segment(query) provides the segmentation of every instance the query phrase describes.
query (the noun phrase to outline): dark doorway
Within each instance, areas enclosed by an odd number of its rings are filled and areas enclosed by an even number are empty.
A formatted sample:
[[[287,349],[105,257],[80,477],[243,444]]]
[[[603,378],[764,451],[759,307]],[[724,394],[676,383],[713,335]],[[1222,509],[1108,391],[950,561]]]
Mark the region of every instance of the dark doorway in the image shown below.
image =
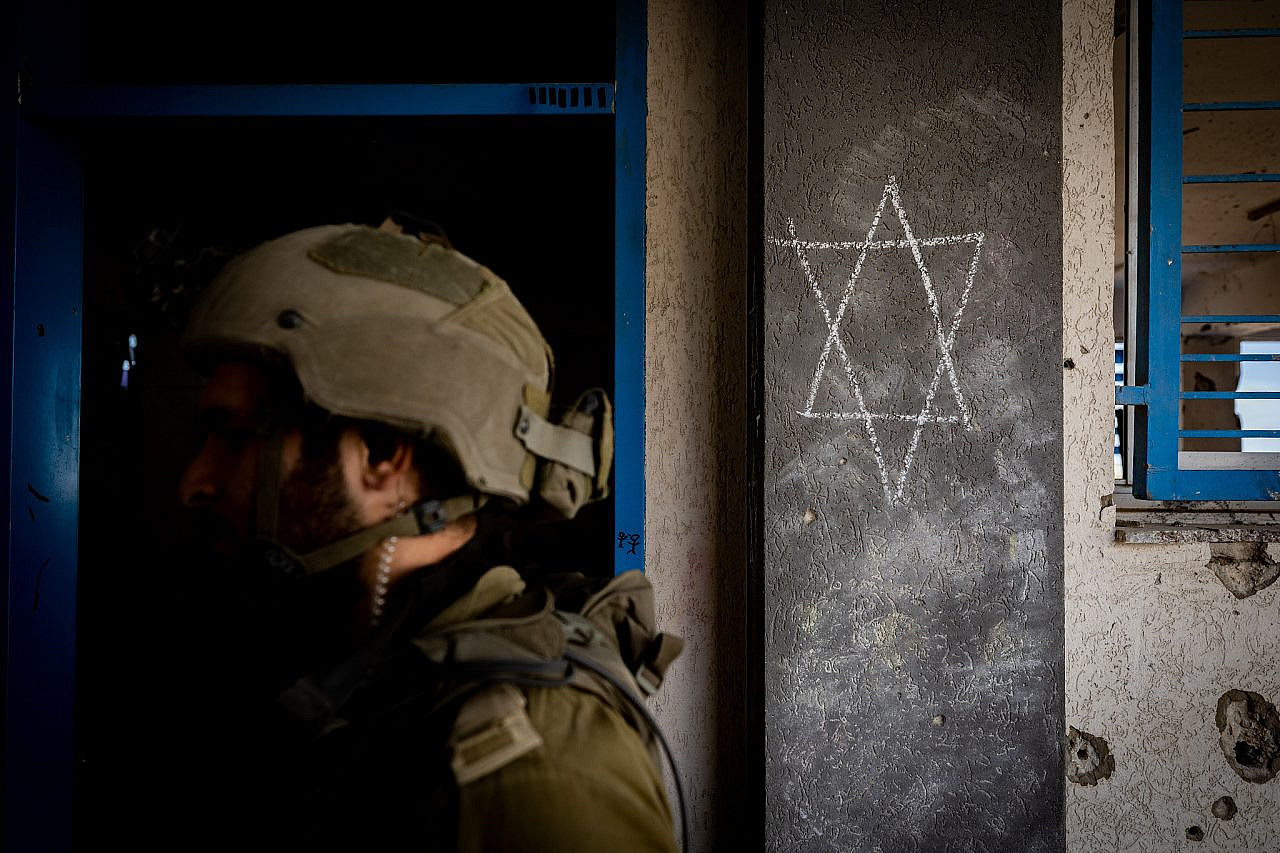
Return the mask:
[[[172,648],[171,625],[182,619],[186,574],[197,569],[176,541],[181,518],[175,495],[176,479],[193,449],[195,404],[201,380],[182,360],[177,341],[193,297],[231,255],[296,228],[335,222],[377,224],[394,209],[440,223],[456,247],[505,278],[539,324],[556,354],[556,403],[566,403],[587,386],[613,390],[613,126],[608,116],[571,118],[289,119],[151,119],[97,122],[84,128],[86,223],[78,641],[76,846],[98,848],[115,839],[137,847],[153,792],[184,781],[160,775],[202,732],[183,730],[181,702],[196,701],[187,690],[177,700],[169,682],[207,679],[211,696],[237,689],[224,672],[184,672],[185,650]],[[574,525],[555,534],[565,570],[612,572],[612,500],[586,508]]]

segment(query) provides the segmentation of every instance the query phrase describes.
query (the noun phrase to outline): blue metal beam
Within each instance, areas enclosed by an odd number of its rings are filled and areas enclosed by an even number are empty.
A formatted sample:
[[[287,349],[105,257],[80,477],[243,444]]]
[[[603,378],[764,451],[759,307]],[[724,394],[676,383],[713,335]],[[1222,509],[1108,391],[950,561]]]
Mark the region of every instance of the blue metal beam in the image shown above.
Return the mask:
[[[1146,386],[1121,386],[1116,388],[1115,401],[1115,405],[1130,405],[1143,406],[1147,405],[1148,399],[1148,390]]]
[[[1243,314],[1241,315],[1184,315],[1181,320],[1183,324],[1206,323],[1280,323],[1280,315],[1259,314],[1253,315]]]
[[[1280,182],[1280,173],[1241,173],[1239,174],[1218,174],[1184,175],[1181,181],[1185,184],[1247,183],[1262,182]]]
[[[0,501],[3,505],[3,524],[0,528],[1,553],[6,561],[3,571],[2,590],[5,610],[1,626],[5,639],[5,658],[0,671],[5,673],[5,690],[9,690],[8,675],[19,664],[10,651],[8,626],[13,567],[11,544],[14,523],[10,499],[12,463],[12,374],[14,287],[16,236],[16,187],[17,103],[11,100],[4,110],[4,118],[0,125],[0,200],[0,259],[0,308],[7,316],[7,321],[0,325],[4,368],[0,370],[0,398],[6,402],[0,416],[0,467],[1,475]],[[13,39],[9,37],[0,51],[8,62],[6,68],[16,67]],[[5,825],[0,831],[0,843],[8,849],[15,849],[14,836]],[[5,758],[6,792],[13,790],[13,775]],[[3,805],[4,813],[12,815],[15,810],[10,794],[6,793]],[[6,699],[3,712],[7,720],[9,712]]]
[[[33,116],[59,118],[140,117],[247,117],[552,115],[612,114],[614,103],[613,83],[586,82],[582,83],[438,84],[345,84],[165,86],[79,86],[35,88],[24,93],[24,111]]]
[[[1140,40],[1141,62],[1139,103],[1144,114],[1140,130],[1149,155],[1140,173],[1140,219],[1150,225],[1139,229],[1140,277],[1145,293],[1146,312],[1138,323],[1145,335],[1136,372],[1141,385],[1144,372],[1148,391],[1147,405],[1136,410],[1133,476],[1135,492],[1140,497],[1166,498],[1170,495],[1157,492],[1165,483],[1149,478],[1152,471],[1177,471],[1178,447],[1180,372],[1182,162],[1182,3],[1168,0],[1153,0],[1138,5],[1149,10],[1150,20]]]
[[[1280,353],[1251,353],[1247,354],[1182,354],[1179,359],[1183,362],[1280,362]]]
[[[1188,253],[1231,253],[1254,252],[1280,252],[1280,244],[1206,244],[1202,245],[1183,245],[1181,251]]]
[[[1242,28],[1238,29],[1208,29],[1183,31],[1183,39],[1219,39],[1242,38],[1263,38],[1280,36],[1280,29],[1266,28]]]
[[[1185,392],[1181,394],[1182,399],[1280,399],[1280,391],[1265,391],[1251,392],[1229,391],[1202,391],[1200,392]]]
[[[615,144],[615,336],[614,391],[616,406],[615,443],[615,573],[645,567],[645,258],[647,67],[647,3],[622,1],[617,4]]]
[[[12,432],[10,438],[7,677],[5,693],[5,848],[12,850],[69,850],[73,769],[80,421],[83,177],[78,156],[63,139],[19,119],[16,136],[15,231],[12,361]]]
[[[1243,496],[1255,496],[1251,499],[1268,500],[1280,500],[1280,471],[1270,470],[1173,470],[1150,468],[1144,474],[1150,482],[1152,493],[1178,500],[1241,500]]]
[[[1217,102],[1183,103],[1182,109],[1189,112],[1208,111],[1271,110],[1280,109],[1280,101],[1235,101],[1233,102]]]
[[[1179,436],[1184,437],[1217,438],[1234,438],[1253,437],[1280,438],[1280,429],[1216,430],[1207,429],[1203,430],[1179,430]]]

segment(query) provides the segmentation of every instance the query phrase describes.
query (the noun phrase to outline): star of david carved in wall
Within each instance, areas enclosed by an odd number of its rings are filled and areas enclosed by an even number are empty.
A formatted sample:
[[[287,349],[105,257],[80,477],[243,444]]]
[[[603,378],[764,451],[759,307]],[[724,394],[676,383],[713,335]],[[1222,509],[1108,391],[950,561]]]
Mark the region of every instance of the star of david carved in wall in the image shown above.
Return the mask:
[[[861,241],[840,242],[799,240],[792,218],[787,220],[788,238],[773,238],[773,242],[793,249],[826,324],[827,335],[810,384],[804,408],[796,413],[806,418],[852,420],[861,424],[871,445],[887,502],[891,505],[901,502],[925,425],[958,425],[967,431],[974,428],[956,371],[953,349],[956,334],[975,279],[984,239],[982,232],[918,239],[912,231],[895,176],[889,176],[866,237]],[[938,350],[938,360],[921,409],[913,413],[869,411],[856,370],[841,339],[840,331],[869,253],[906,249],[911,251],[932,320],[932,334]],[[949,322],[944,323],[941,306],[921,248],[961,244],[971,245],[973,250],[957,307]],[[834,312],[823,292],[809,260],[809,251],[827,249],[857,250],[857,260]],[[855,410],[814,411],[814,406],[822,379],[833,350],[843,364]],[[913,423],[901,470],[892,476],[875,422],[889,420],[905,421]],[[902,239],[875,240],[887,207],[890,203],[906,237]],[[935,398],[945,376],[959,414],[945,416],[935,411]]]

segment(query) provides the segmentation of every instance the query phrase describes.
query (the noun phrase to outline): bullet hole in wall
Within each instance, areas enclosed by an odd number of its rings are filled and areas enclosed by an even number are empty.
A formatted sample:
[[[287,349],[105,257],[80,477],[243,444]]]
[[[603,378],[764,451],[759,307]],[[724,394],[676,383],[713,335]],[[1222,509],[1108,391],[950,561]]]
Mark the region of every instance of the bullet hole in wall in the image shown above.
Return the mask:
[[[1269,556],[1266,543],[1228,543],[1210,545],[1211,559],[1207,565],[1231,593],[1238,599],[1246,598],[1271,585],[1280,575],[1280,565]]]
[[[1075,365],[1074,360],[1070,358],[1064,359],[1063,366],[1066,369],[1074,369]]]
[[[1271,702],[1257,693],[1233,689],[1226,692],[1217,700],[1216,723],[1220,733],[1219,745],[1228,763],[1243,780],[1259,784],[1267,782],[1280,772],[1280,716]]]
[[[1237,807],[1232,797],[1228,796],[1223,796],[1216,800],[1212,805],[1211,810],[1214,817],[1226,821],[1231,820],[1237,813]]]
[[[1186,829],[1186,838],[1189,840],[1198,842],[1204,840],[1204,832],[1202,828],[1196,824]]]
[[[1067,759],[1067,777],[1073,783],[1086,786],[1094,786],[1099,781],[1110,777],[1115,769],[1115,760],[1105,740],[1070,726],[1066,737]]]

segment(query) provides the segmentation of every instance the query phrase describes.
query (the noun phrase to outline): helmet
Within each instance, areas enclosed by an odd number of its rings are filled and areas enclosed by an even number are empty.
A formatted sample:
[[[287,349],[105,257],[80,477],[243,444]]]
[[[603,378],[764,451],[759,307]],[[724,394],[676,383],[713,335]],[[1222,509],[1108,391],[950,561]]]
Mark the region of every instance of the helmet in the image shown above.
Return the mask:
[[[562,508],[570,517],[581,503],[603,496],[611,454],[612,427],[603,391],[584,396],[560,425],[548,422],[553,354],[536,325],[501,277],[437,240],[348,223],[309,228],[271,240],[232,260],[200,297],[187,326],[183,346],[197,362],[220,358],[273,355],[289,363],[307,399],[329,412],[351,418],[383,422],[437,444],[453,456],[474,492],[526,504],[536,485],[553,506],[564,502],[566,487],[577,505]],[[539,458],[559,467],[539,471]]]

